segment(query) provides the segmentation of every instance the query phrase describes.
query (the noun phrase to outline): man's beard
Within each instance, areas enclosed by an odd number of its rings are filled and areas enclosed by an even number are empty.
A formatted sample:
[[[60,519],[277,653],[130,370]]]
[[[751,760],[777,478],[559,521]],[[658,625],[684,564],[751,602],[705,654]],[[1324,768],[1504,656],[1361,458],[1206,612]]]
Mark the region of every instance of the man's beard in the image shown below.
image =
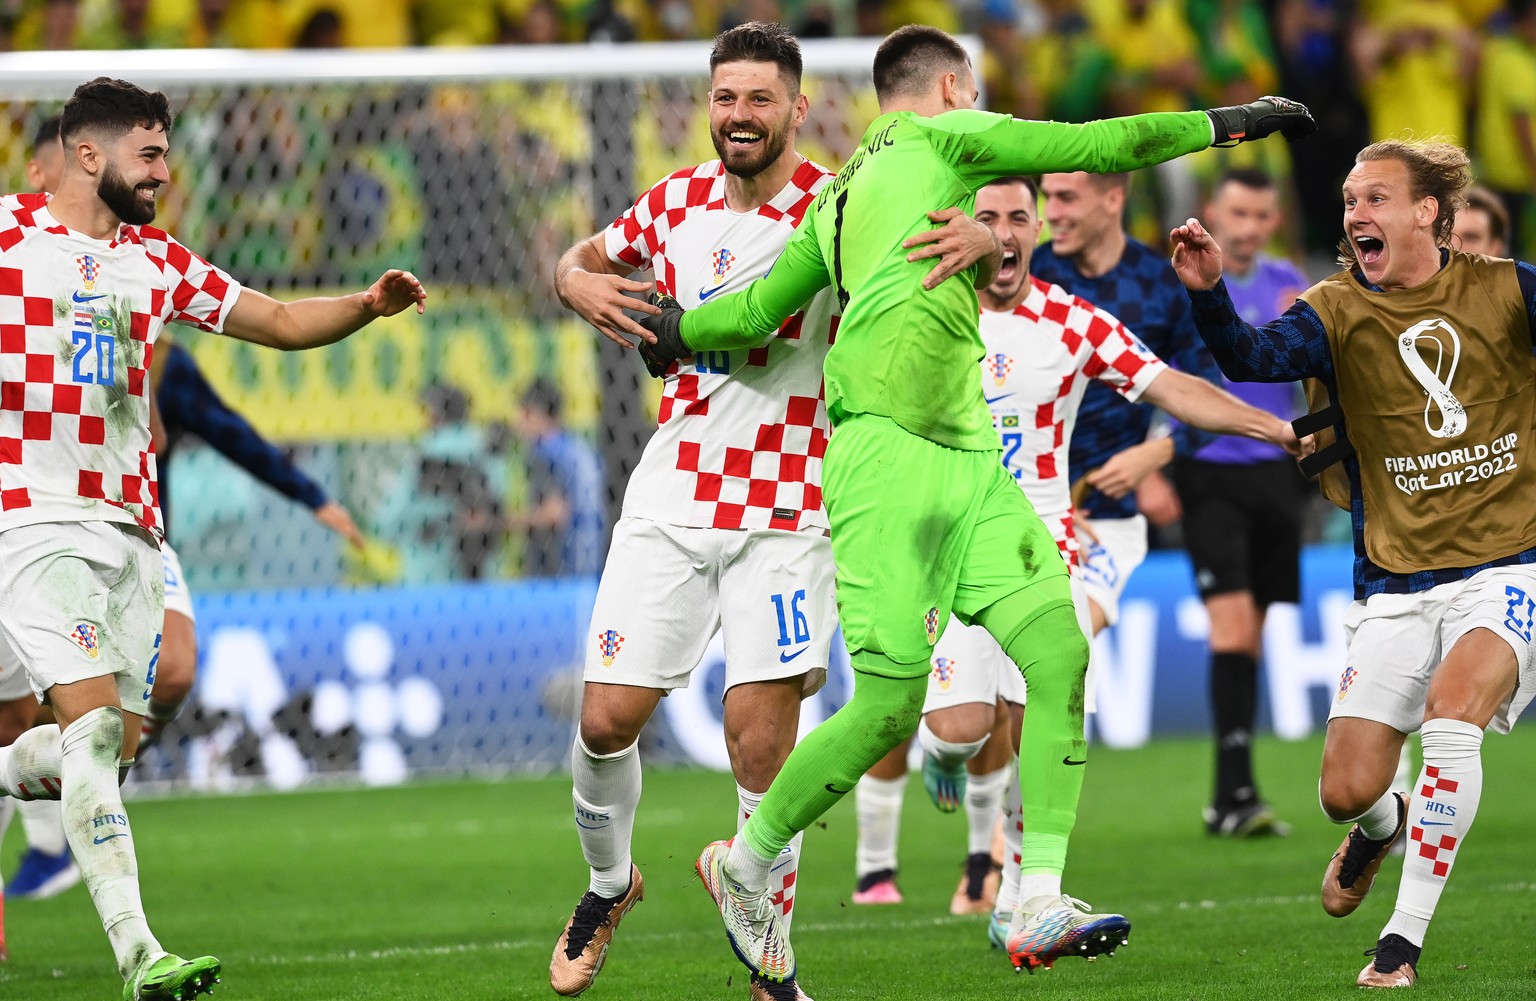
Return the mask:
[[[154,221],[156,214],[156,206],[153,200],[146,201],[140,198],[135,187],[127,183],[123,175],[112,165],[108,165],[104,171],[98,186],[98,196],[120,220],[131,225],[145,225]]]
[[[716,152],[729,173],[744,179],[756,177],[777,160],[787,146],[789,133],[787,129],[768,132],[759,140],[758,159],[742,164],[738,161],[734,164],[727,154],[731,152],[743,152],[730,143],[728,135],[734,128],[728,127],[723,132],[712,132],[711,137]]]

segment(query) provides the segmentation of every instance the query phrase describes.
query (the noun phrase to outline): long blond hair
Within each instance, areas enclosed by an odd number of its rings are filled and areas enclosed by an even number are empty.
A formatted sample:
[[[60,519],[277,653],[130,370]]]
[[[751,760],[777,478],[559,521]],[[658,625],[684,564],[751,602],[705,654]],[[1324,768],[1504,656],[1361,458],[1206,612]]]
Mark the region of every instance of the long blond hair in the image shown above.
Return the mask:
[[[1396,160],[1404,164],[1410,176],[1411,196],[1416,201],[1428,196],[1437,199],[1438,211],[1433,224],[1434,237],[1438,246],[1449,248],[1456,214],[1465,203],[1464,193],[1473,181],[1469,156],[1462,147],[1438,137],[1420,139],[1388,139],[1371,144],[1357,153],[1356,164],[1375,161]],[[1355,247],[1347,235],[1338,245],[1340,266],[1353,269],[1358,263]]]

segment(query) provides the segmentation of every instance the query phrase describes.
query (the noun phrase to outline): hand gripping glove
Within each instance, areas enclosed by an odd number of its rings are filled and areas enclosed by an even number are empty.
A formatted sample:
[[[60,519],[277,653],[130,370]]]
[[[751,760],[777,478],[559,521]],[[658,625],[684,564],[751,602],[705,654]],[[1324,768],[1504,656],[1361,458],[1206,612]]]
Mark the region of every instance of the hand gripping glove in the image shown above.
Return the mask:
[[[690,355],[689,349],[684,345],[681,334],[681,321],[684,312],[675,298],[669,295],[653,293],[648,300],[651,304],[660,307],[662,312],[655,315],[642,315],[640,324],[657,337],[655,345],[641,339],[638,349],[650,375],[657,378],[662,378],[672,363]]]
[[[1316,133],[1316,124],[1311,114],[1303,104],[1280,97],[1266,96],[1246,105],[1216,108],[1205,111],[1212,121],[1214,132],[1213,147],[1234,146],[1241,142],[1263,138],[1279,131],[1288,140],[1294,141]]]

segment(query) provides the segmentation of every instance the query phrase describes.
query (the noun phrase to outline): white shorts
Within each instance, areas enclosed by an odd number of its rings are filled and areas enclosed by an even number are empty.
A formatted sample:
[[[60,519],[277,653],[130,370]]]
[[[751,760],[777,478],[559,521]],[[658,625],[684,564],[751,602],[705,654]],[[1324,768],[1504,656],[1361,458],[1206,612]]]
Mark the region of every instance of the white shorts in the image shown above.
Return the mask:
[[[625,517],[617,523],[595,602],[583,676],[587,682],[630,685],[667,691],[686,686],[717,629],[723,633],[727,689],[738,684],[804,676],[805,697],[824,685],[831,641],[837,622],[834,588],[835,572],[829,538],[816,533],[767,530],[727,530],[684,527]]]
[[[923,710],[924,714],[949,707],[973,703],[994,704],[998,698],[1017,705],[1025,705],[1026,690],[1022,674],[991,635],[980,625],[966,626],[953,617],[936,646],[932,657],[928,688]],[[1070,580],[1075,612],[1080,626],[1086,637],[1091,630],[1085,589],[1075,574]],[[1085,695],[1085,710],[1091,712],[1097,708],[1091,659]]]
[[[1466,580],[1448,583],[1415,594],[1380,594],[1352,603],[1345,617],[1347,659],[1328,718],[1349,717],[1370,719],[1409,734],[1423,724],[1428,686],[1437,667],[1455,642],[1474,628],[1486,628],[1507,642],[1515,653],[1520,675],[1515,692],[1494,715],[1489,728],[1506,733],[1536,693],[1536,667],[1533,663],[1532,627],[1536,612],[1536,567],[1521,566],[1487,569]]]
[[[164,588],[164,602],[166,611],[181,614],[189,620],[195,622],[194,608],[190,592],[184,577],[178,555],[168,542],[163,542],[161,548],[164,570],[165,583]]]
[[[1080,544],[1081,575],[1088,596],[1104,613],[1108,626],[1118,622],[1120,600],[1130,576],[1146,559],[1148,548],[1146,518],[1139,514],[1131,517],[1093,520],[1078,518],[1077,533]]]
[[[163,566],[157,544],[148,533],[134,526],[95,521],[47,523],[21,526],[0,532],[0,663],[21,665],[28,675],[32,691],[41,700],[51,686],[105,676],[116,676],[122,708],[142,716],[152,687],[163,618]]]

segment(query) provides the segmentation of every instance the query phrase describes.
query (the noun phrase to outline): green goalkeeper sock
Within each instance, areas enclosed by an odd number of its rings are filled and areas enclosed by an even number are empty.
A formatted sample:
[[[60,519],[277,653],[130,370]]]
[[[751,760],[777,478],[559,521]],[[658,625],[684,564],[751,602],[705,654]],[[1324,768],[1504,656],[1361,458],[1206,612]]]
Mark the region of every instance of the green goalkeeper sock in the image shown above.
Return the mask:
[[[739,835],[758,857],[774,859],[796,834],[806,829],[843,796],[852,791],[866,771],[917,728],[927,688],[927,672],[911,677],[890,677],[884,672],[899,673],[911,671],[913,665],[898,665],[880,655],[862,651],[852,657],[855,677],[853,698],[834,715],[811,731],[795,748]]]
[[[1024,875],[1034,872],[1060,874],[1064,868],[1068,842],[1074,825],[1084,776],[1087,746],[1084,734],[1085,676],[1089,649],[1069,601],[1042,606],[1034,599],[1014,601],[1015,596],[1001,600],[983,611],[977,620],[999,641],[1025,678],[1028,699],[1021,735],[1019,773],[1022,798]]]

